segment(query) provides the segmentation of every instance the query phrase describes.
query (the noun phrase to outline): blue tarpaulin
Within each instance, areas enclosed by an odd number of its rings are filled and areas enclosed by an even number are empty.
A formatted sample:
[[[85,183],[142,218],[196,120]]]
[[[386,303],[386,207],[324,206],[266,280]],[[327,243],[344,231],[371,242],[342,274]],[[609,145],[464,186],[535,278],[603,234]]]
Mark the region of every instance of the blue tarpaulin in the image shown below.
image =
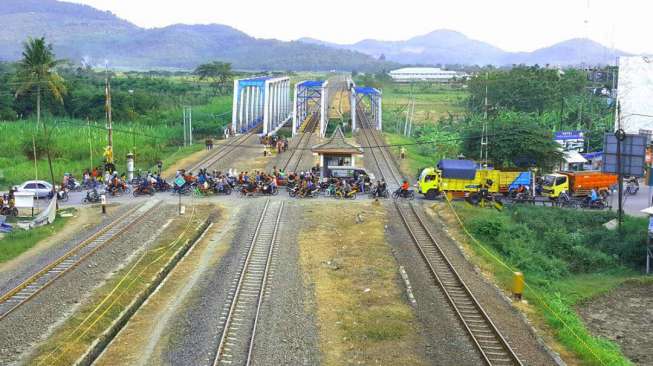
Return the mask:
[[[471,160],[441,160],[437,166],[442,172],[442,177],[450,179],[464,179],[469,180],[474,179],[476,174],[477,166],[475,162]]]

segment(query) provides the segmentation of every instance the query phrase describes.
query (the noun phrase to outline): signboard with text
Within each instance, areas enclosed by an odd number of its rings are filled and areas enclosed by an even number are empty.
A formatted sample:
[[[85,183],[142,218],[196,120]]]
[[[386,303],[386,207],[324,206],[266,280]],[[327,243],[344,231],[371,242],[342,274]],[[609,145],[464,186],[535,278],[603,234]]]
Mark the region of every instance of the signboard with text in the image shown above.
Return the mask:
[[[562,146],[563,151],[576,151],[580,153],[584,151],[585,142],[584,137],[584,131],[559,131],[555,133],[554,140]]]

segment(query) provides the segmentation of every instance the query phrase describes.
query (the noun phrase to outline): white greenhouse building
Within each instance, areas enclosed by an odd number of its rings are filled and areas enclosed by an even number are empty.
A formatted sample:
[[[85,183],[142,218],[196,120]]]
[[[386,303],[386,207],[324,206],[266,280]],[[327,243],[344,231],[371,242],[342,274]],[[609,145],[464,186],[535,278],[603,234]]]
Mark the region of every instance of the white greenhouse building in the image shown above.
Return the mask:
[[[397,82],[414,82],[421,81],[440,82],[447,83],[452,81],[455,79],[459,80],[468,77],[466,73],[441,69],[439,68],[417,67],[411,67],[407,68],[403,68],[391,71],[389,74],[392,79]]]

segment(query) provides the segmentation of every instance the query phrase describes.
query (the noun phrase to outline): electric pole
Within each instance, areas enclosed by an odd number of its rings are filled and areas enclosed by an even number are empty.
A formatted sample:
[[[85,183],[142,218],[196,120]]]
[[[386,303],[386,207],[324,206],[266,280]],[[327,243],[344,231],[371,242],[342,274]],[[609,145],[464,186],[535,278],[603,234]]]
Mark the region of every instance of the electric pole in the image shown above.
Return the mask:
[[[105,89],[106,103],[106,111],[108,135],[108,146],[112,151],[113,144],[112,121],[112,115],[111,88],[109,72],[107,65],[106,72],[106,79],[105,81],[106,85]]]
[[[480,152],[481,168],[485,167],[486,169],[488,166],[488,121],[487,123],[488,115],[488,89],[489,73],[486,73],[485,93],[484,104],[484,117],[482,129],[481,144]]]

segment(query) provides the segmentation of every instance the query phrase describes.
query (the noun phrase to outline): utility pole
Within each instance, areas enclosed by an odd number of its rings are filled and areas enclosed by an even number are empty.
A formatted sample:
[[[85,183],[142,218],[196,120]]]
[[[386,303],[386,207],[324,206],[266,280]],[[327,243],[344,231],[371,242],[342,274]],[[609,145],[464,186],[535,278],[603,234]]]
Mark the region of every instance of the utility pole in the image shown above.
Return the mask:
[[[186,107],[184,106],[182,106],[183,116],[183,124],[184,142],[184,147],[188,146],[187,145],[187,134],[186,119],[187,121],[186,114]]]
[[[106,85],[105,89],[106,105],[106,111],[108,135],[108,146],[112,152],[113,144],[112,118],[112,109],[111,92],[110,75],[109,77],[108,65],[106,68],[106,77],[105,81]]]
[[[189,106],[188,108],[189,124],[189,145],[191,145],[191,147],[193,143],[192,124],[192,107]]]
[[[183,117],[184,139],[184,146],[188,146],[193,144],[192,125],[192,107],[188,106],[183,106]]]
[[[622,143],[625,139],[626,136],[621,124],[621,110],[620,105],[617,101],[617,131],[615,132],[617,153],[617,162],[618,192],[618,222],[619,232],[621,233],[622,226],[623,220],[623,186],[622,163]]]
[[[484,100],[484,119],[482,128],[481,145],[480,152],[481,168],[485,167],[486,169],[488,166],[488,121],[487,123],[488,115],[488,89],[489,73],[486,73],[485,97]]]

